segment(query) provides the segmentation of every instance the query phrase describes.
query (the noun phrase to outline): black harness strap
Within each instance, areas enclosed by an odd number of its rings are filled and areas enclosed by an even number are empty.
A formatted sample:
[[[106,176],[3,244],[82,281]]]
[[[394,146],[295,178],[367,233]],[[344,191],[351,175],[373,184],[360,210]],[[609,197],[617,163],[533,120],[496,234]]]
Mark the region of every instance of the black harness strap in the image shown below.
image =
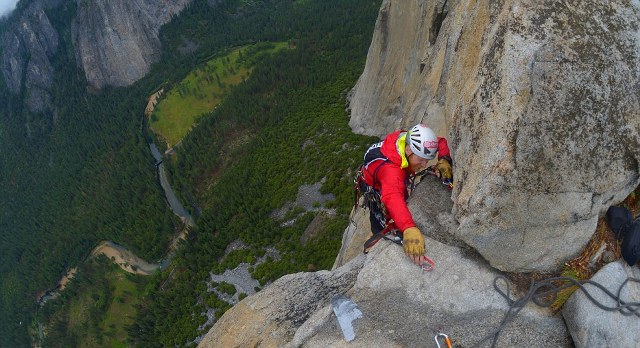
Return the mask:
[[[386,236],[391,230],[391,225],[387,225],[382,231],[374,234],[364,243],[363,252],[366,255],[370,250],[379,240],[383,238],[399,245],[402,245],[402,239],[398,237],[399,238],[390,238]]]

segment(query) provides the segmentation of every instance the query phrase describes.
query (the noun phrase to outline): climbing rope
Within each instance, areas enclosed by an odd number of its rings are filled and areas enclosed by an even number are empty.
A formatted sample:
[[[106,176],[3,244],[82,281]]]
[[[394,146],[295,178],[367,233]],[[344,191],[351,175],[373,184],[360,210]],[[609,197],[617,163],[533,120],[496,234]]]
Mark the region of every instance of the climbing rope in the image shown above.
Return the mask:
[[[508,310],[497,329],[486,336],[473,347],[478,347],[489,339],[493,339],[492,347],[496,346],[500,333],[507,325],[526,305],[530,301],[541,307],[549,307],[556,301],[558,293],[564,289],[574,286],[577,286],[595,305],[604,310],[609,311],[617,311],[626,316],[630,316],[634,315],[640,319],[640,302],[627,302],[622,300],[620,296],[623,289],[630,281],[640,283],[640,279],[628,277],[618,288],[617,295],[611,292],[602,285],[594,281],[588,280],[579,281],[568,277],[554,277],[538,282],[533,282],[525,295],[519,299],[515,300],[511,299],[509,283],[505,276],[497,276],[494,280],[494,288],[506,299],[510,306]],[[612,299],[616,301],[617,305],[613,306],[607,306],[596,300],[583,285],[590,284],[595,286]],[[499,280],[503,280],[506,285],[506,293],[499,288],[498,283]],[[566,282],[562,285],[557,285],[556,282]]]

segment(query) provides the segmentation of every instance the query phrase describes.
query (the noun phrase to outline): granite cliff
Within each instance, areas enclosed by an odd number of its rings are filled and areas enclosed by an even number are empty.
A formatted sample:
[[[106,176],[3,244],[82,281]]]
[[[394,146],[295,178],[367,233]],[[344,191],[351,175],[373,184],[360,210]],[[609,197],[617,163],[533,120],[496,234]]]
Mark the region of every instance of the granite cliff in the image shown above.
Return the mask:
[[[160,51],[159,29],[193,0],[168,1],[156,0],[107,1],[103,0],[81,0],[77,2],[76,17],[72,18],[71,33],[74,47],[76,63],[84,71],[87,82],[94,90],[109,86],[127,86],[141,78],[148,72],[151,65],[159,59]],[[10,92],[17,95],[24,90],[28,109],[33,112],[42,112],[51,111],[51,92],[53,77],[52,59],[58,51],[60,33],[56,31],[47,15],[47,10],[54,9],[64,4],[62,0],[34,0],[14,13],[5,35],[1,38],[2,54],[0,69]]]
[[[89,85],[97,89],[107,86],[127,86],[146,75],[152,63],[157,62],[160,56],[159,28],[193,0],[164,1],[152,0],[83,0],[78,3],[77,15],[73,22],[72,33],[77,62],[84,71]]]
[[[51,105],[49,90],[52,86],[53,78],[53,70],[50,60],[57,52],[59,41],[58,34],[52,26],[46,14],[45,9],[58,6],[61,1],[37,1],[32,3],[21,12],[17,11],[13,15],[19,17],[1,39],[2,52],[1,69],[6,85],[12,94],[19,94],[24,86],[27,107],[34,112],[42,112],[49,109]]]
[[[618,203],[639,185],[640,133],[640,2],[619,0],[601,2],[428,0],[383,1],[363,73],[350,96],[351,128],[356,132],[378,136],[423,121],[449,140],[454,160],[454,191],[447,191],[432,177],[420,184],[408,202],[415,221],[426,236],[427,254],[437,262],[434,271],[424,272],[407,261],[398,245],[380,241],[367,256],[360,253],[369,228],[366,209],[355,210],[332,271],[287,275],[228,310],[201,342],[199,347],[286,346],[412,347],[433,345],[434,335],[442,331],[452,336],[454,346],[489,346],[511,304],[494,289],[494,283],[505,291],[503,272],[555,272],[585,246],[594,233],[597,220],[609,206]],[[496,347],[564,347],[635,346],[640,339],[637,318],[599,309],[580,291],[576,291],[558,314],[530,303],[504,328],[496,339]],[[361,317],[351,321],[356,340],[347,343],[330,304],[335,295],[347,295],[359,309]],[[619,260],[607,264],[593,277],[615,294],[627,277],[640,278],[640,270]],[[640,285],[630,283],[621,293],[626,301],[639,301]],[[613,307],[617,303],[598,294],[594,297]]]
[[[636,1],[562,3],[554,1],[512,1],[490,2],[458,1],[383,1],[364,72],[353,92],[350,124],[356,132],[379,135],[394,129],[420,122],[430,125],[449,140],[454,159],[455,181],[453,213],[459,225],[454,234],[478,251],[495,267],[507,271],[554,271],[583,248],[593,233],[598,218],[610,205],[618,203],[640,184],[638,161],[640,157],[640,4]]]

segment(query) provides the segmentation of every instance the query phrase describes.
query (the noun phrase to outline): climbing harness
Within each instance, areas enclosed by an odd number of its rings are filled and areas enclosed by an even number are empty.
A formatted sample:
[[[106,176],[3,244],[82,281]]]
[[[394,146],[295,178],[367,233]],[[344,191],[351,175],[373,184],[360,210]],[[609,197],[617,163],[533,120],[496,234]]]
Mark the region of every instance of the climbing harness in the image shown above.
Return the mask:
[[[577,286],[587,297],[593,303],[598,307],[607,311],[619,311],[622,315],[629,316],[634,315],[640,319],[640,302],[626,302],[621,299],[621,293],[626,284],[631,281],[640,283],[640,279],[628,277],[618,288],[617,294],[612,293],[602,285],[594,281],[588,280],[579,281],[569,277],[554,277],[536,283],[532,282],[531,286],[525,295],[519,299],[515,300],[511,299],[509,284],[505,276],[497,276],[494,280],[494,287],[508,302],[509,308],[497,329],[486,336],[480,341],[473,346],[476,347],[482,346],[487,340],[492,339],[492,347],[496,346],[500,333],[506,326],[527,304],[529,300],[542,307],[550,307],[556,300],[559,292],[567,288]],[[617,306],[606,306],[595,299],[583,285],[590,284],[596,287],[617,303]],[[497,284],[499,280],[503,280],[506,285],[506,292],[501,290]],[[561,285],[557,285],[557,282],[565,282]]]
[[[444,347],[440,345],[440,342],[439,337],[443,337],[446,345],[446,348],[452,348],[452,346],[451,342],[449,338],[446,334],[442,333],[437,333],[439,334],[435,335],[434,339],[436,343],[438,348],[442,348]]]

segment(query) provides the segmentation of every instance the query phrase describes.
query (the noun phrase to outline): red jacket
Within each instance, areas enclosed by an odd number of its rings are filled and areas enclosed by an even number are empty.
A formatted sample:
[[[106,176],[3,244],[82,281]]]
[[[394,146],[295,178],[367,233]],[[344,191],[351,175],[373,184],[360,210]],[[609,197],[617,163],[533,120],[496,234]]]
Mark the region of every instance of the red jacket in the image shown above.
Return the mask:
[[[379,191],[381,195],[381,200],[387,211],[387,219],[393,219],[396,226],[400,231],[404,231],[408,228],[417,226],[416,225],[406,204],[406,200],[408,197],[407,187],[409,183],[410,175],[414,174],[409,166],[401,169],[403,154],[397,144],[399,138],[406,131],[397,131],[390,134],[380,143],[372,145],[365,156],[365,162],[370,152],[374,152],[379,148],[382,155],[382,159],[366,163],[363,171],[365,183],[370,186]],[[438,136],[438,158],[445,156],[450,157],[450,152],[446,139]]]

